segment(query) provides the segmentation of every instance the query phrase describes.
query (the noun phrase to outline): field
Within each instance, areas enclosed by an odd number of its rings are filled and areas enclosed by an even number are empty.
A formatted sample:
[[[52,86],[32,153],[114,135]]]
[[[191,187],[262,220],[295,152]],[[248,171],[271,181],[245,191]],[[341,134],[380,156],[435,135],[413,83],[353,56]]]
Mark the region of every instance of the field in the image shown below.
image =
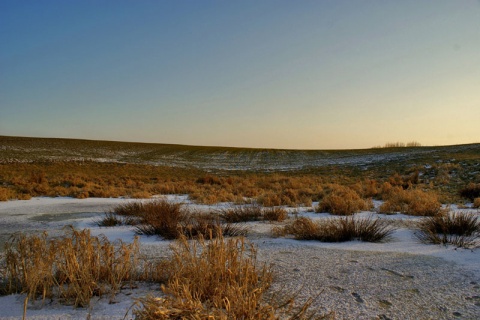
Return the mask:
[[[116,239],[122,239],[125,250],[134,252],[134,237],[139,237],[137,256],[123,259],[141,262],[127,274],[114,271],[106,284],[99,284],[90,289],[84,284],[86,300],[72,301],[69,289],[75,283],[54,265],[53,286],[29,291],[32,285],[11,270],[25,271],[27,267],[3,261],[0,269],[6,295],[0,298],[0,304],[13,306],[0,312],[0,319],[19,319],[22,315],[26,295],[30,299],[26,313],[29,319],[58,319],[68,315],[75,319],[103,319],[133,317],[140,319],[175,317],[181,309],[185,317],[247,318],[264,319],[293,317],[294,312],[278,303],[292,300],[304,319],[313,311],[316,317],[344,319],[477,319],[480,314],[479,222],[480,190],[480,144],[437,147],[400,147],[357,150],[271,150],[148,144],[99,141],[0,137],[0,231],[3,256],[18,244],[10,237],[20,230],[26,235],[40,235],[43,230],[49,231],[46,239],[65,239],[55,242],[61,252],[71,241],[64,228],[71,225],[77,230],[90,229],[93,244],[120,246]],[[179,249],[199,245],[197,254],[206,250],[201,241],[216,234],[220,240],[211,240],[214,254],[225,253],[225,259],[234,259],[248,279],[225,283],[205,284],[197,277],[214,267],[194,267],[200,260]],[[183,282],[200,284],[195,290],[211,286],[222,289],[225,295],[218,296],[206,291],[185,291]],[[173,274],[167,270],[189,270],[183,274]],[[192,261],[180,266],[174,264],[181,260]],[[227,248],[230,239],[238,239],[230,245],[237,249]],[[153,266],[144,263],[154,260],[160,264]],[[15,284],[14,288],[5,284],[13,279]],[[182,259],[170,260],[177,252]],[[53,247],[44,250],[55,256]],[[236,270],[230,262],[228,272]],[[22,261],[33,258],[27,253]],[[236,306],[232,300],[243,301]],[[241,296],[246,300],[230,298]]]

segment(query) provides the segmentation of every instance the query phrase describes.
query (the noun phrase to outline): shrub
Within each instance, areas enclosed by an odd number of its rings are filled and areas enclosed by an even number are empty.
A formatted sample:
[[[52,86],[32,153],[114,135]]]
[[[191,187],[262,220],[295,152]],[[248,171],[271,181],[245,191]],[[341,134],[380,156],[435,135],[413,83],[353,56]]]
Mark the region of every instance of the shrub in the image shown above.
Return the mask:
[[[179,237],[181,233],[182,222],[184,222],[189,219],[189,214],[182,208],[182,204],[168,202],[160,200],[162,201],[154,201],[142,204],[142,208],[138,214],[140,218],[140,222],[136,229],[137,234],[148,235],[159,235],[167,239],[175,239]]]
[[[225,209],[220,210],[218,214],[220,218],[229,223],[233,223],[255,221],[278,221],[276,222],[284,221],[288,216],[288,212],[284,209],[279,207],[275,207],[263,208],[258,205],[246,205],[242,206],[236,206],[231,208]]]
[[[190,238],[195,238],[201,235],[205,237],[216,237],[219,233],[225,236],[233,236],[246,235],[248,229],[228,224],[222,224],[220,220],[213,215],[190,211],[181,204],[177,203],[173,203],[163,200],[157,200],[148,202],[134,202],[122,205],[116,206],[113,211],[128,218],[126,221],[136,225],[136,233],[142,235],[157,235],[169,240],[173,239],[177,239],[183,236]]]
[[[321,200],[316,210],[318,212],[328,212],[337,215],[351,215],[362,210],[367,210],[372,209],[373,205],[371,201],[367,201],[361,198],[354,190],[347,187],[342,186],[338,185],[334,185],[332,191]]]
[[[8,201],[8,200],[13,198],[14,197],[13,192],[9,189],[1,187],[0,188],[0,201]]]
[[[423,243],[442,244],[447,244],[449,243],[459,247],[474,247],[478,246],[478,239],[480,239],[480,222],[476,214],[472,213],[464,213],[458,212],[456,213],[446,213],[426,218],[425,218],[418,223],[418,230],[415,234],[418,239]]]
[[[138,220],[136,217],[132,216],[122,216],[113,211],[109,211],[111,212],[105,212],[103,217],[98,219],[94,220],[94,224],[100,227],[109,227],[125,225],[134,225],[138,224]]]
[[[254,221],[259,221],[263,219],[263,215],[261,206],[256,205],[246,205],[242,206],[237,206],[227,209],[220,210],[219,215],[224,221],[231,223],[243,222]]]
[[[257,200],[258,203],[266,207],[269,207],[278,206],[282,205],[282,200],[279,195],[276,194],[271,192],[268,192],[258,197]]]
[[[132,244],[124,244],[123,242],[111,243],[104,237],[97,237],[91,236],[89,230],[78,231],[72,228],[65,232],[64,237],[52,240],[48,240],[46,231],[41,236],[35,235],[27,236],[23,234],[17,234],[11,238],[5,247],[5,260],[6,264],[2,277],[5,283],[5,292],[10,293],[22,292],[27,294],[29,300],[34,300],[40,296],[44,299],[56,296],[68,303],[73,303],[75,307],[80,306],[88,306],[91,296],[109,294],[113,298],[116,292],[122,287],[124,282],[134,280],[138,253],[138,239],[136,238]]]
[[[475,198],[473,202],[473,208],[480,208],[480,197],[476,198]]]
[[[309,218],[301,217],[288,224],[282,229],[275,231],[277,235],[292,235],[295,239],[302,240],[315,240],[323,242],[342,242],[356,240],[371,242],[380,242],[388,240],[394,230],[386,220],[372,218],[372,217],[356,219],[353,217],[337,218],[322,220],[315,222]]]
[[[404,190],[398,187],[391,188],[386,196],[385,194],[386,201],[380,206],[379,210],[380,212],[389,214],[399,212],[411,215],[420,216],[433,216],[438,214],[441,210],[441,204],[438,200],[438,197],[433,193],[428,193],[418,189],[412,189]]]
[[[278,207],[272,207],[268,208],[264,208],[262,213],[263,215],[263,220],[279,222],[286,220],[288,218],[288,214],[286,210],[284,208]]]
[[[480,184],[476,184],[471,182],[469,184],[460,190],[460,196],[463,196],[461,197],[466,198],[472,201],[474,201],[475,198],[479,198],[480,196]]]
[[[141,215],[144,210],[144,205],[142,202],[136,201],[135,202],[131,202],[123,204],[118,205],[113,207],[112,211],[118,214],[118,215],[127,216],[137,216],[137,217],[141,216]]]

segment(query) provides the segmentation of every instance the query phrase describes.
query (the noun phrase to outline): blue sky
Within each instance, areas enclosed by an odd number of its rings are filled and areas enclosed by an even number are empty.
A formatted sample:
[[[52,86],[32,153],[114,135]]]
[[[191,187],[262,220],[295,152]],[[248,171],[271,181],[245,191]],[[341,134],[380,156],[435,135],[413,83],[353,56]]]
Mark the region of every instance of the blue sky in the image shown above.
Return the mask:
[[[480,142],[480,2],[475,0],[385,1],[135,1],[2,1],[0,5],[0,135],[76,138],[203,145],[305,149],[367,148],[391,142],[417,141],[425,145],[438,145]]]

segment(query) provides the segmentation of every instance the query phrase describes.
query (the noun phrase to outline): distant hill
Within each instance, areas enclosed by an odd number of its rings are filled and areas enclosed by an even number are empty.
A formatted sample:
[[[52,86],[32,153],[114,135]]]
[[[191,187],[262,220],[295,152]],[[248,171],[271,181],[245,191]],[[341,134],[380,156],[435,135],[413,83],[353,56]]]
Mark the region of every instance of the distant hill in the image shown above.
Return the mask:
[[[296,171],[327,166],[353,166],[361,168],[368,168],[372,166],[383,166],[392,163],[431,163],[435,161],[457,161],[466,160],[471,161],[480,160],[480,144],[472,144],[448,146],[382,148],[347,150],[298,150],[210,147],[163,144],[120,142],[89,140],[0,136],[0,163],[25,162],[64,161],[82,161],[109,162],[156,165],[180,167],[193,167],[209,171],[216,170]]]

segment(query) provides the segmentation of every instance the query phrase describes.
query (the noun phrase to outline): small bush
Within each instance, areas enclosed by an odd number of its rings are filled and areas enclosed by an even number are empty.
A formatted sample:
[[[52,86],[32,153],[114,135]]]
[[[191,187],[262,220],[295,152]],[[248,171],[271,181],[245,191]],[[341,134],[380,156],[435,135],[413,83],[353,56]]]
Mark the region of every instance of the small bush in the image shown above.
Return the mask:
[[[473,208],[480,208],[480,197],[476,198],[475,198],[473,202]]]
[[[112,211],[113,212],[105,212],[103,217],[98,219],[94,220],[94,224],[100,227],[109,227],[125,225],[135,225],[138,223],[138,219],[136,217],[130,216],[122,216]]]
[[[288,218],[288,214],[286,210],[284,208],[278,207],[271,207],[269,208],[264,208],[262,213],[263,215],[263,220],[275,222],[280,222],[285,220]]]
[[[0,201],[8,201],[8,200],[13,198],[14,196],[13,192],[9,189],[1,187],[0,188]]]
[[[243,206],[238,206],[227,209],[220,210],[218,214],[220,218],[229,223],[247,222],[254,221],[283,221],[288,217],[288,212],[284,209],[279,207],[275,207],[263,208],[257,205],[245,205]]]
[[[398,212],[418,216],[436,216],[441,210],[441,205],[435,193],[428,193],[418,189],[412,189],[404,190],[399,187],[394,187],[385,195],[386,201],[380,206],[379,210],[380,212],[389,214]]]
[[[282,205],[282,201],[281,197],[277,194],[272,192],[268,192],[262,195],[257,198],[257,202],[262,205],[266,207],[271,207],[278,206]]]
[[[220,210],[219,215],[224,221],[231,223],[245,222],[254,221],[259,221],[263,219],[263,215],[261,206],[256,205],[247,205],[243,206],[237,206],[232,208]]]
[[[335,185],[330,193],[323,198],[316,209],[317,212],[328,212],[337,215],[351,215],[362,210],[367,210],[372,209],[373,205],[371,201],[367,201],[363,199],[352,189],[343,186]]]
[[[131,202],[115,206],[112,211],[119,215],[126,216],[133,216],[140,217],[144,211],[144,203],[136,201],[137,202]]]
[[[380,219],[375,219],[371,217],[358,219],[353,217],[337,218],[322,220],[315,222],[308,218],[302,217],[295,220],[291,223],[287,225],[282,229],[275,231],[277,235],[292,235],[295,239],[302,240],[315,240],[323,242],[342,242],[356,240],[371,242],[380,242],[388,240],[394,230],[388,223],[388,221]]]
[[[124,220],[136,225],[136,233],[142,235],[157,235],[169,240],[177,239],[183,236],[190,238],[195,238],[201,235],[205,237],[216,237],[219,233],[225,236],[233,236],[246,235],[248,229],[228,224],[222,224],[220,220],[213,215],[190,211],[181,204],[177,203],[173,203],[163,200],[157,200],[148,202],[135,202],[122,205],[115,207],[113,211],[117,213],[125,216]],[[107,215],[107,223],[111,220],[115,221],[116,217],[111,218]]]
[[[480,239],[480,222],[476,214],[472,213],[458,213],[449,213],[441,214],[431,217],[425,218],[418,223],[418,230],[415,234],[418,239],[423,243],[442,244],[452,244],[459,247],[474,247],[478,246],[478,239]]]
[[[174,239],[179,238],[182,231],[182,224],[190,218],[188,212],[182,208],[182,204],[172,203],[165,201],[151,201],[153,202],[143,203],[141,210],[137,213],[140,219],[140,222],[136,229],[137,234],[148,235],[159,235],[167,239]]]
[[[460,190],[460,196],[463,196],[461,197],[466,198],[472,201],[474,201],[475,198],[479,198],[480,196],[480,184],[476,184],[471,182],[466,186]]]

